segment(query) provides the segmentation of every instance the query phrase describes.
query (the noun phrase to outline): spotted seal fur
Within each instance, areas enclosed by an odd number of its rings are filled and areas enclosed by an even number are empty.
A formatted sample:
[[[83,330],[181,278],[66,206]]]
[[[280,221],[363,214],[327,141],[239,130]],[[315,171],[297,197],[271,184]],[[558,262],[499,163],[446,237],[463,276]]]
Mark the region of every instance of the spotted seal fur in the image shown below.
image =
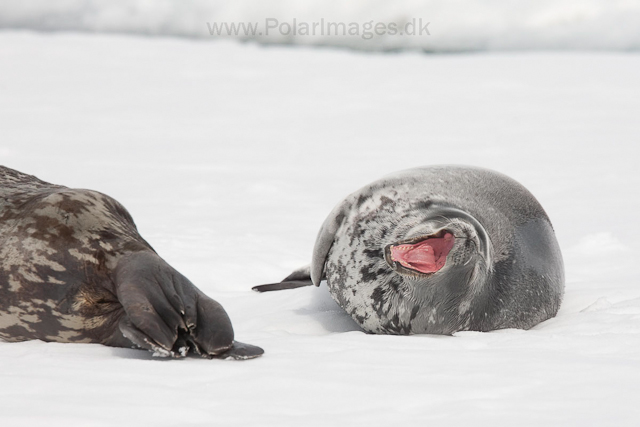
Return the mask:
[[[431,166],[404,171],[372,183],[350,195],[333,210],[322,226],[316,241],[310,266],[296,271],[280,283],[258,286],[255,290],[264,291],[310,285],[326,279],[331,294],[337,303],[367,332],[381,334],[449,334],[464,330],[485,331],[507,328],[527,329],[555,315],[559,308],[564,290],[564,274],[562,256],[549,218],[532,194],[514,180],[493,171],[473,167],[453,166]]]
[[[190,352],[209,357],[242,359],[256,357],[263,353],[262,349],[235,341],[231,321],[221,305],[201,292],[185,277],[166,263],[139,234],[132,218],[125,208],[113,198],[99,192],[54,185],[0,165],[0,338],[10,342],[38,339],[43,341],[97,343],[118,347],[141,347],[161,356],[183,357]]]

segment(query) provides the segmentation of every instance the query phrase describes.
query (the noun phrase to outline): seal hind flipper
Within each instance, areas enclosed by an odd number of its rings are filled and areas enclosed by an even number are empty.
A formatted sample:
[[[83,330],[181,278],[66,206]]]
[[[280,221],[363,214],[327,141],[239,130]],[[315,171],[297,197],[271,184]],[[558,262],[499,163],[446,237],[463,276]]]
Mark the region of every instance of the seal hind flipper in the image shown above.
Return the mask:
[[[258,292],[263,292],[292,289],[313,285],[310,274],[310,266],[308,265],[296,270],[280,282],[255,286],[251,289]]]
[[[230,319],[221,305],[201,292],[187,279],[171,267],[154,252],[138,252],[122,257],[116,268],[116,287],[118,299],[127,315],[119,322],[119,329],[128,339],[139,347],[153,351],[158,355],[179,357],[185,355],[189,350],[207,357],[213,357],[228,351],[233,345],[234,334]]]
[[[295,281],[284,281],[276,283],[260,285],[252,287],[252,290],[262,293],[263,292],[292,289],[314,285],[310,279],[306,281],[301,280]]]
[[[242,343],[243,342],[234,341],[232,347],[228,350],[221,354],[212,357],[214,358],[225,359],[243,360],[252,359],[260,356],[265,352],[262,348],[248,344]]]

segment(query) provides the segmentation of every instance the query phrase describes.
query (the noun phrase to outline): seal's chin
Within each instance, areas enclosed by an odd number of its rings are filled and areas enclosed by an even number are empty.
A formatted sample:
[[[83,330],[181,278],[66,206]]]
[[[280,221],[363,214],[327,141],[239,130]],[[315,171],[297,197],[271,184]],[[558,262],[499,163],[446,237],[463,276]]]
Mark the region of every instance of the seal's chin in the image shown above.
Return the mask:
[[[389,245],[387,248],[386,254],[391,261],[411,271],[426,274],[434,273],[445,267],[446,259],[454,244],[455,238],[453,234],[444,230],[435,234],[405,242]]]

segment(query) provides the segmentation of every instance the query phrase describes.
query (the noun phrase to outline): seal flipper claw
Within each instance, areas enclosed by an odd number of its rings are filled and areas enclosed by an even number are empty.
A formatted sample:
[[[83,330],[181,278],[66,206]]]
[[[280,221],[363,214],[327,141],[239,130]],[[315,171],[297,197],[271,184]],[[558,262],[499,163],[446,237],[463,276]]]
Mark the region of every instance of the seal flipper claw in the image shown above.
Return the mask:
[[[174,270],[170,276],[170,280],[179,300],[181,304],[177,309],[183,317],[186,329],[190,330],[195,328],[197,320],[197,292],[194,291],[195,286],[185,277],[178,272]]]
[[[123,316],[118,325],[119,329],[124,336],[139,348],[148,350],[154,353],[154,356],[167,357],[176,356],[173,352],[166,349],[156,343],[152,339],[135,327],[127,316]]]

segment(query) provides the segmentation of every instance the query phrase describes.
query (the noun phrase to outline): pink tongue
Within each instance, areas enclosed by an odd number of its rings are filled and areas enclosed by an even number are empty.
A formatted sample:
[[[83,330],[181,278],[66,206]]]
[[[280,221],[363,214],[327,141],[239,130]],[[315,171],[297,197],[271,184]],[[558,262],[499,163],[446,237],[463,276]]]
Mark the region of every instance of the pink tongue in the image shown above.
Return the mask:
[[[445,265],[447,256],[453,246],[455,239],[451,233],[445,232],[444,237],[436,237],[428,238],[415,244],[408,244],[391,247],[391,257],[393,261],[396,261],[406,268],[412,269],[424,273],[432,273],[438,271]]]

